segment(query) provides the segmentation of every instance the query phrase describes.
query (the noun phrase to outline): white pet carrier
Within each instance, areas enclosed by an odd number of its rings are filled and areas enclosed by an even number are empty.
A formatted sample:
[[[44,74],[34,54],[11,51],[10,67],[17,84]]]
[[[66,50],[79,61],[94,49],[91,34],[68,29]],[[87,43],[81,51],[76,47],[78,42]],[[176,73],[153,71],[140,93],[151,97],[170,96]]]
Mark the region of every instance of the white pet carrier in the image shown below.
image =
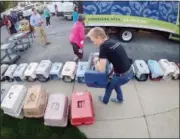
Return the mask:
[[[50,71],[50,75],[51,79],[55,80],[59,80],[61,77],[61,72],[63,64],[58,62],[55,62],[55,64],[54,62]]]
[[[2,64],[1,67],[1,81],[5,80],[4,79],[4,74],[8,68],[10,66],[6,64]]]
[[[30,82],[32,82],[36,80],[36,70],[39,64],[35,62],[32,63],[31,62],[24,73],[25,79]]]
[[[66,62],[62,70],[61,76],[64,82],[72,82],[75,78],[75,77],[77,66],[75,62]]]
[[[11,86],[10,84],[2,84],[1,87],[1,104],[7,94]]]
[[[50,71],[52,66],[52,62],[49,60],[42,60],[38,67],[37,67],[36,71],[36,75],[39,81],[41,82],[45,82],[49,79]]]
[[[172,76],[173,79],[179,79],[180,75],[180,70],[178,66],[173,62],[170,62],[170,63],[174,69],[174,72]]]
[[[174,68],[167,59],[160,59],[158,63],[159,63],[161,67],[164,72],[164,76],[163,79],[171,79],[174,73]]]
[[[85,81],[84,77],[85,75],[86,70],[88,67],[88,62],[80,62],[79,61],[77,70],[76,75],[76,81],[78,81],[80,83],[84,83]]]
[[[159,64],[156,60],[150,60],[152,59],[148,60],[147,64],[148,62],[148,66],[151,74],[150,76],[152,80],[155,79],[161,78],[160,79],[164,76],[164,73],[160,65]]]
[[[144,60],[135,60],[134,65],[133,64],[135,71],[135,76],[138,81],[146,81],[148,78],[150,72],[148,66]]]
[[[17,68],[13,75],[13,78],[17,81],[21,81],[25,80],[25,76],[24,73],[28,66],[28,64],[26,63],[22,63],[24,64],[20,64]]]
[[[18,64],[12,64],[14,65],[10,65],[4,75],[5,79],[9,81],[13,81],[13,75],[18,66],[16,65]]]
[[[7,94],[1,104],[1,108],[3,109],[4,113],[13,117],[18,118],[22,118],[24,117],[22,107],[23,109],[23,106],[26,94],[27,94],[27,90],[25,86],[23,85],[13,85],[9,90]]]

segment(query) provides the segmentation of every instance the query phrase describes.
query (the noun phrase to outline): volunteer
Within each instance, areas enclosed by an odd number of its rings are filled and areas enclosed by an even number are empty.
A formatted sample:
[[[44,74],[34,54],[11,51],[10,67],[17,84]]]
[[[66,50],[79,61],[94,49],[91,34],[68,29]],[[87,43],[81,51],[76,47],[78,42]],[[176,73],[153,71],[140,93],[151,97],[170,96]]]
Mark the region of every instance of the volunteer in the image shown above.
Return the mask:
[[[120,86],[124,85],[125,84],[131,80],[133,76],[133,72],[131,66],[131,61],[128,57],[124,49],[119,41],[116,41],[108,38],[105,32],[102,28],[98,27],[95,27],[88,32],[87,37],[89,37],[93,43],[99,47],[99,58],[95,58],[94,61],[96,69],[97,70],[100,72],[104,72],[106,69],[106,65],[108,60],[113,66],[113,68],[110,74],[110,77],[112,74],[112,77],[108,84],[106,88],[104,97],[100,96],[99,97],[100,101],[106,104],[109,102],[109,99],[114,88],[117,94],[117,98],[112,98],[111,101],[114,102],[121,103],[123,100],[123,96],[122,91]],[[113,73],[114,71],[114,75]]]
[[[45,6],[44,9],[44,16],[46,19],[46,24],[47,28],[49,26],[51,26],[50,23],[50,15],[51,17],[49,9]]]
[[[79,13],[78,12],[78,7],[75,7],[73,14],[73,23],[76,23],[78,20]]]
[[[73,26],[72,33],[71,31],[70,38],[70,42],[72,45],[74,52],[74,54],[77,56],[74,58],[74,62],[75,61],[77,62],[78,60],[83,58],[83,50],[84,46],[85,34],[84,22],[85,18],[84,15],[79,15],[78,20]]]
[[[48,43],[47,36],[43,27],[43,21],[41,15],[37,12],[35,8],[33,8],[32,11],[33,12],[30,18],[30,23],[34,28],[35,30],[39,35],[41,39],[41,44],[44,45],[49,45],[50,43],[49,41]]]
[[[15,27],[15,25],[9,16],[7,19],[7,25],[8,31],[10,35],[17,33],[17,31]]]

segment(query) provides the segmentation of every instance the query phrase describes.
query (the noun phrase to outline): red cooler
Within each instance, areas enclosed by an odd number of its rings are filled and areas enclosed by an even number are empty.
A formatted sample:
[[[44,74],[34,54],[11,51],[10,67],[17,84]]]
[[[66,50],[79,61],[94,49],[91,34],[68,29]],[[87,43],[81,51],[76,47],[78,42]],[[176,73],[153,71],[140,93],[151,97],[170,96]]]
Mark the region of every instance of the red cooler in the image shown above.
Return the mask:
[[[90,93],[88,92],[77,92],[79,93],[74,93],[72,94],[71,105],[71,124],[74,125],[79,126],[77,125],[82,125],[93,124],[95,122],[95,118],[93,104],[92,97]]]

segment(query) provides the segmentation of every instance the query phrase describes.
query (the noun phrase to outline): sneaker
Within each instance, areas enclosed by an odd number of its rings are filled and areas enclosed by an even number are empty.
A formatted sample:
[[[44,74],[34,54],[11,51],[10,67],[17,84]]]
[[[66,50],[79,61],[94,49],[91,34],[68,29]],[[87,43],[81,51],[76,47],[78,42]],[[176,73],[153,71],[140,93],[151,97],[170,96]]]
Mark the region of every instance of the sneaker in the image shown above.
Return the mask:
[[[44,44],[47,45],[51,44],[52,43],[48,42],[46,43]]]
[[[103,99],[103,98],[104,97],[100,96],[98,97],[100,101],[104,104]]]
[[[111,102],[120,103],[122,103],[123,102],[123,98],[120,102],[117,98],[113,98],[112,97]]]
[[[45,27],[48,28],[48,26]]]

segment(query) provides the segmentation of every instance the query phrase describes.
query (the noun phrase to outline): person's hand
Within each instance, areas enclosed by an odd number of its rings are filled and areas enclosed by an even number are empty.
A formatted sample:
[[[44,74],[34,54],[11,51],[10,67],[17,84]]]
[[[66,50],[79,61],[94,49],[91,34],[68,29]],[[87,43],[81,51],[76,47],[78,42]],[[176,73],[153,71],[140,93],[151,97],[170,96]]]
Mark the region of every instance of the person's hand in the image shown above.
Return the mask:
[[[38,24],[42,25],[44,22],[42,21]]]
[[[82,46],[84,43],[83,39],[80,43]]]
[[[83,49],[79,49],[79,51],[78,49],[79,53],[83,53]]]

